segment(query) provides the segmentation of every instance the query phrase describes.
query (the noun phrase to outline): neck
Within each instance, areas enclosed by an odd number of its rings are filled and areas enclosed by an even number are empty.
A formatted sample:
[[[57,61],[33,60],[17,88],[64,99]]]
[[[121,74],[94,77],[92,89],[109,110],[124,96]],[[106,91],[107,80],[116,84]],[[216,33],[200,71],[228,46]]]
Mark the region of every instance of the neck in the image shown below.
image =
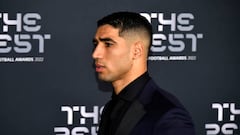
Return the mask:
[[[143,74],[148,70],[146,69],[141,72],[136,73],[136,72],[133,73],[129,75],[128,73],[127,77],[124,77],[123,79],[112,82],[112,86],[113,84],[115,94],[117,94],[117,95],[129,84]]]

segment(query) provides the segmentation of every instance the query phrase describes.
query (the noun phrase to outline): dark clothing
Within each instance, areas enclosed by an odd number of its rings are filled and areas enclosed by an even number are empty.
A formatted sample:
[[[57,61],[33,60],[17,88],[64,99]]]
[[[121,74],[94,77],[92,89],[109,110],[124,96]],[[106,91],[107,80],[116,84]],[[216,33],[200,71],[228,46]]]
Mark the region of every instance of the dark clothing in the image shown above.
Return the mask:
[[[104,121],[105,121],[105,127],[103,128],[104,130],[102,131],[104,135],[113,135],[115,132],[122,118],[132,102],[137,96],[144,87],[147,82],[150,78],[147,72],[132,82],[127,86],[117,95],[113,92],[112,99],[108,104],[108,111],[104,113],[107,113]]]
[[[145,73],[132,82],[127,86],[117,95],[113,94],[112,100],[107,103],[102,113],[101,120],[99,127],[99,131],[98,135],[195,135],[194,131],[194,127],[191,119],[188,113],[176,98],[170,94],[163,90],[158,87],[148,75],[148,73]]]

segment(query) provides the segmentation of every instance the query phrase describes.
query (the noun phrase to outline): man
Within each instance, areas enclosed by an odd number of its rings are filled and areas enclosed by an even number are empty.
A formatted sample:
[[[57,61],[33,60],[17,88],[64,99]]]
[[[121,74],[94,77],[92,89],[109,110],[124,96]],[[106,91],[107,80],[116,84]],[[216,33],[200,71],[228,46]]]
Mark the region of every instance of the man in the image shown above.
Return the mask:
[[[112,99],[106,104],[101,117],[101,121],[99,127],[98,135],[194,135],[194,126],[188,113],[175,97],[163,90],[159,88],[149,76],[147,70],[147,63],[148,51],[151,44],[152,37],[152,26],[146,19],[137,13],[127,12],[118,12],[107,16],[98,21],[97,30],[93,42],[95,47],[92,56],[95,62],[96,71],[99,79],[107,82],[111,82],[114,89]]]

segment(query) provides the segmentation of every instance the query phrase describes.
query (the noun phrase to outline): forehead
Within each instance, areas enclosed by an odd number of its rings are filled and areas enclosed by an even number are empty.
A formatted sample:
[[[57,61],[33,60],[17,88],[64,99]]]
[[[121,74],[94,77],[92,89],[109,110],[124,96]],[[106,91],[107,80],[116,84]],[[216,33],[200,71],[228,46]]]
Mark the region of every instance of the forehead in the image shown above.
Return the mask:
[[[111,38],[115,37],[119,37],[119,29],[118,28],[114,28],[113,26],[106,24],[107,25],[103,25],[99,27],[98,26],[95,36],[95,38],[99,39],[97,38],[113,37]]]

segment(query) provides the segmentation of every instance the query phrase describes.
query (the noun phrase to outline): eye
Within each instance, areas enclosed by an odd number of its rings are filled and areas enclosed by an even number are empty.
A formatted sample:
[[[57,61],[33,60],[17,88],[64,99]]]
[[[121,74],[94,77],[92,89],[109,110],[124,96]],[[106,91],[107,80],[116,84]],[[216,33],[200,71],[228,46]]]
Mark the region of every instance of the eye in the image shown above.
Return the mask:
[[[109,42],[105,42],[105,46],[108,47],[112,46],[113,44]]]

